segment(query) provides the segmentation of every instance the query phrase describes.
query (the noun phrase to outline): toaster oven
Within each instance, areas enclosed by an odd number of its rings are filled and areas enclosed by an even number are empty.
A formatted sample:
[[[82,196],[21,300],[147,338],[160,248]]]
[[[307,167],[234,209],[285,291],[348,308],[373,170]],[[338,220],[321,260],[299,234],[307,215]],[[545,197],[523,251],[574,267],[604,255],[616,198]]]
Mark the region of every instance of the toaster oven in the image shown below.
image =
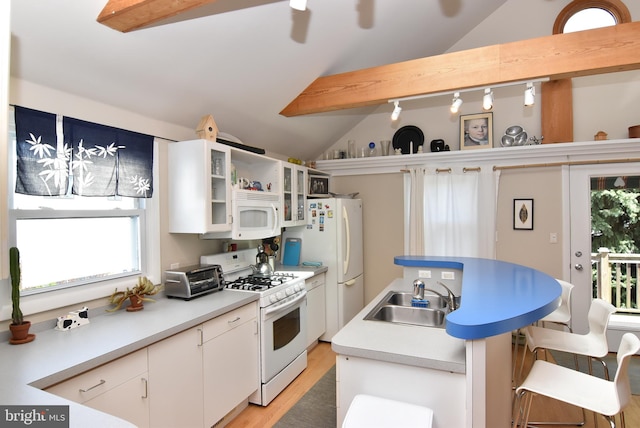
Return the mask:
[[[205,294],[221,290],[224,288],[224,282],[222,276],[222,270],[220,265],[206,265],[200,264],[172,270],[165,271],[165,295],[168,297],[179,298],[187,300]]]

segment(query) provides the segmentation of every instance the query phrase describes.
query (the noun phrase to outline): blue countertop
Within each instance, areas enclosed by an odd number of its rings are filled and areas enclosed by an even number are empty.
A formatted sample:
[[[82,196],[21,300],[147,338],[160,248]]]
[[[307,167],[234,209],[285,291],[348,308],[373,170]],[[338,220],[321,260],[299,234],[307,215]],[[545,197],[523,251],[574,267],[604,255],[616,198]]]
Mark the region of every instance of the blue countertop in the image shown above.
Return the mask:
[[[462,273],[461,304],[459,308],[447,316],[446,330],[449,335],[464,339],[478,339],[509,332],[533,323],[554,311],[560,305],[561,295],[561,286],[553,277],[531,268],[511,263],[496,260],[476,258],[453,257],[405,256],[395,256],[394,264],[405,267],[461,269]]]

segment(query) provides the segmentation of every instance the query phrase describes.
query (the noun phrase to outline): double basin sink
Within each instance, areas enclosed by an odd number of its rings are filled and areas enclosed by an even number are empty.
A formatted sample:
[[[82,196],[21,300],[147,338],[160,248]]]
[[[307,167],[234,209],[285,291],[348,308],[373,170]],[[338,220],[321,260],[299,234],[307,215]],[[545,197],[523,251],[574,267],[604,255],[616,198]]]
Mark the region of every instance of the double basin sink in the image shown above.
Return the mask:
[[[445,328],[445,316],[452,311],[446,298],[436,295],[425,295],[424,298],[430,302],[427,308],[419,307],[413,307],[412,302],[413,294],[408,292],[393,291],[389,291],[364,319],[370,320],[441,328]]]

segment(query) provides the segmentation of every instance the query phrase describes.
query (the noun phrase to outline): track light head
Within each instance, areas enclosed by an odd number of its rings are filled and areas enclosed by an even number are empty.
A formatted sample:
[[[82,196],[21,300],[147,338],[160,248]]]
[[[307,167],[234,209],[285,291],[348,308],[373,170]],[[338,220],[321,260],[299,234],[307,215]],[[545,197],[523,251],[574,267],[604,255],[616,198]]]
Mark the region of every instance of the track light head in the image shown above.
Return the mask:
[[[528,82],[524,94],[524,105],[527,106],[531,106],[535,104],[535,87],[534,87],[532,82]]]
[[[460,107],[463,103],[462,99],[460,97],[460,93],[455,91],[454,96],[450,109],[451,113],[458,113]]]
[[[301,11],[305,11],[306,10],[307,0],[290,0],[290,7],[293,9]]]
[[[485,111],[492,110],[494,98],[493,93],[490,88],[486,88],[484,92],[483,101],[483,108]]]
[[[402,109],[399,105],[399,101],[394,101],[394,109],[391,115],[391,119],[392,121],[396,121],[399,117],[400,113],[401,113]]]

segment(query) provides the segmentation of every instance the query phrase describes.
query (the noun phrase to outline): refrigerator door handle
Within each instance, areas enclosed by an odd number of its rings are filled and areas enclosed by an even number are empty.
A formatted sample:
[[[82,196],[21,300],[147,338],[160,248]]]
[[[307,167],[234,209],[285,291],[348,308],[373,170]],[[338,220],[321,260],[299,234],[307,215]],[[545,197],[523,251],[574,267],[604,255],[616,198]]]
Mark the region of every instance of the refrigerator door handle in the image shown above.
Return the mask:
[[[347,286],[351,286],[355,284],[356,282],[356,278],[349,280],[345,282],[346,287]]]
[[[343,269],[343,275],[346,275],[348,271],[350,258],[350,234],[349,219],[347,211],[345,206],[343,204],[343,220],[345,225],[346,239],[346,251]]]

